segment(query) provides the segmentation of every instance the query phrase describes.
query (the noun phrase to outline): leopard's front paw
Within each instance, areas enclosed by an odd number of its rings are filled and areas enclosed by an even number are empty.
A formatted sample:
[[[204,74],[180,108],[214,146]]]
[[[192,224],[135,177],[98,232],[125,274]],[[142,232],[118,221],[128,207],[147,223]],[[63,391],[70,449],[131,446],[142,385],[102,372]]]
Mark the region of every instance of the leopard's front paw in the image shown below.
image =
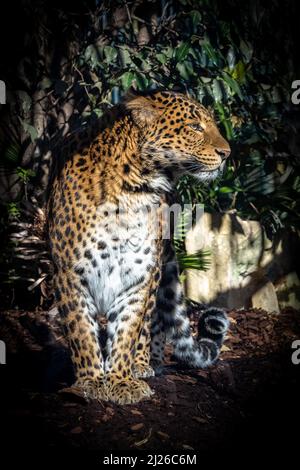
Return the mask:
[[[108,396],[110,400],[121,405],[130,404],[136,403],[153,395],[154,393],[146,382],[139,380],[131,378],[120,380],[114,383],[113,381],[109,384],[108,389]]]
[[[76,383],[72,386],[79,389],[82,391],[84,397],[88,400],[95,400],[100,401],[104,400],[104,401],[108,400],[108,396],[104,379],[90,380],[92,379],[80,379],[75,382]]]
[[[143,378],[149,378],[155,376],[155,373],[153,368],[149,365],[134,364],[133,369],[133,374],[136,379]]]

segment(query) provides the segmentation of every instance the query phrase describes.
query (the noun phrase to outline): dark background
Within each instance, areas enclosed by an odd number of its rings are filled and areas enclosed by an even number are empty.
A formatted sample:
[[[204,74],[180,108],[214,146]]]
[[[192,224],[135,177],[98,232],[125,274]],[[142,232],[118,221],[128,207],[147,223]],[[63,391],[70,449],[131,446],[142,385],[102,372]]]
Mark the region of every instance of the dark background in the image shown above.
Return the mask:
[[[299,45],[299,1],[189,1],[165,2],[127,2],[127,10],[122,1],[103,2],[13,1],[2,2],[0,13],[0,77],[7,85],[7,104],[0,107],[1,210],[0,233],[3,244],[0,261],[1,301],[0,325],[9,337],[8,365],[0,367],[3,438],[0,442],[2,450],[10,448],[9,459],[43,464],[53,456],[58,465],[63,454],[69,460],[94,458],[97,445],[108,449],[117,444],[96,442],[88,432],[81,441],[62,433],[58,424],[72,423],[74,429],[76,419],[53,393],[71,376],[67,352],[52,335],[53,324],[43,315],[52,305],[51,282],[51,263],[44,253],[45,235],[42,218],[51,167],[55,158],[55,148],[67,132],[96,120],[111,102],[115,105],[130,86],[143,91],[151,86],[178,87],[190,93],[214,110],[220,128],[234,150],[222,183],[192,191],[193,202],[200,199],[208,211],[235,210],[242,218],[259,220],[273,241],[289,230],[297,235],[299,228],[299,107],[290,104],[291,82],[300,78]],[[264,352],[259,360],[245,353],[240,362],[230,357],[228,362],[241,386],[237,399],[231,389],[219,398],[220,402],[230,401],[233,414],[215,417],[218,426],[208,433],[207,449],[203,437],[205,429],[191,427],[191,434],[199,433],[200,458],[209,463],[215,460],[244,466],[249,460],[260,466],[262,455],[270,462],[282,458],[285,466],[296,453],[299,437],[299,370],[290,363],[290,351],[288,343],[276,352]],[[199,385],[200,403],[213,385],[208,375]],[[195,187],[187,178],[180,187],[183,200],[188,199],[186,188]],[[41,241],[32,246],[28,256],[26,240],[33,235]],[[131,423],[126,413],[117,409],[118,422]],[[87,420],[96,413],[96,406],[82,412]],[[163,397],[164,379],[157,379],[156,388]],[[13,233],[21,234],[18,243],[22,250],[17,252]],[[144,406],[142,413],[155,414],[155,408]],[[130,57],[125,59],[120,52],[124,44]],[[277,181],[288,171],[288,176],[282,184]],[[45,276],[35,289],[27,289]],[[161,27],[152,29],[150,18]],[[247,398],[247,373],[251,392]],[[214,406],[218,406],[212,394],[208,396]],[[221,374],[220,383],[227,380]],[[107,432],[114,434],[113,426]]]

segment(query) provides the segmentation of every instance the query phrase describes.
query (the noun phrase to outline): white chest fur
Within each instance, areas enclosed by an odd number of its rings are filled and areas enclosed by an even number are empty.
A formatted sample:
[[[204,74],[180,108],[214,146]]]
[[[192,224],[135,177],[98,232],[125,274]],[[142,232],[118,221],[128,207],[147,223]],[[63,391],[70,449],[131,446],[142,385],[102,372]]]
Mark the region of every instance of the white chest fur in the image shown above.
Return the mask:
[[[106,203],[99,208],[99,222],[94,230],[93,236],[87,240],[80,261],[76,264],[75,269],[83,269],[85,296],[88,300],[90,313],[97,313],[108,315],[111,310],[121,305],[142,280],[150,276],[153,267],[156,261],[157,239],[157,221],[153,216],[158,206],[145,209],[146,205],[141,201],[127,211],[123,208],[116,213],[115,209]],[[102,217],[103,213],[107,215]]]

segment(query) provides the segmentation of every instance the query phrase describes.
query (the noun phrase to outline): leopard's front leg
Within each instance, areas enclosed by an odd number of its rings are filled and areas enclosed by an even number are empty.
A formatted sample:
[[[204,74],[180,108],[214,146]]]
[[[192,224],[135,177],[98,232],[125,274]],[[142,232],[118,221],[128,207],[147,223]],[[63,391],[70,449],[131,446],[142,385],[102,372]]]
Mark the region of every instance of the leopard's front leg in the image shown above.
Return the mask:
[[[136,378],[146,378],[153,377],[155,373],[153,368],[150,364],[151,356],[151,328],[156,307],[156,299],[157,291],[161,275],[161,271],[160,262],[153,272],[151,279],[151,284],[149,288],[149,297],[146,306],[145,320],[140,335],[137,346],[134,360],[133,373]]]
[[[150,295],[149,279],[146,281],[120,296],[115,303],[118,307],[114,307],[110,312],[108,318],[108,330],[107,351],[108,355],[105,366],[106,380],[106,387],[109,399],[120,404],[126,404],[135,403],[151,396],[154,393],[146,382],[137,378],[135,366],[135,358],[140,343],[141,333],[144,326],[146,310]]]
[[[55,278],[57,304],[61,319],[62,326],[69,345],[76,380],[73,387],[80,388],[85,396],[88,398],[100,400],[106,399],[106,394],[104,384],[104,362],[98,338],[98,325],[93,316],[90,308],[88,296],[81,283],[80,276],[71,271],[59,271]]]

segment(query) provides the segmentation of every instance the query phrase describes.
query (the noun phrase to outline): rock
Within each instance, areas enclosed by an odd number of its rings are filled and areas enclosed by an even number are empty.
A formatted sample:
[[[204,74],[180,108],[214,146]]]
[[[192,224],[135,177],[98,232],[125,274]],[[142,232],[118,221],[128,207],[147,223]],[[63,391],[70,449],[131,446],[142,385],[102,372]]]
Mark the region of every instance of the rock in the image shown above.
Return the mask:
[[[253,294],[251,299],[252,307],[265,310],[270,313],[280,313],[280,310],[274,285],[269,281],[268,281],[263,285]]]
[[[275,286],[278,300],[281,308],[284,308],[290,306],[296,309],[300,309],[300,281],[298,276],[296,272],[291,272],[284,276],[278,280]]]
[[[274,312],[287,304],[281,301],[287,294],[278,294],[278,302],[275,301],[274,284],[277,290],[277,282],[295,270],[295,254],[299,241],[297,237],[287,232],[280,239],[273,242],[268,239],[262,226],[258,221],[243,220],[235,214],[203,213],[193,228],[188,232],[186,240],[186,248],[188,253],[194,253],[201,249],[209,250],[211,254],[211,265],[207,271],[187,270],[185,274],[185,289],[187,297],[201,303],[224,307],[229,309],[248,308],[252,306],[252,296],[256,299],[264,297],[263,305],[269,304]],[[290,277],[281,284],[290,286],[295,284],[295,278]],[[268,282],[273,284],[267,286],[268,291],[260,291]],[[298,298],[300,302],[300,283],[298,281]],[[295,294],[289,300],[297,298]],[[253,300],[261,304],[258,300]]]

